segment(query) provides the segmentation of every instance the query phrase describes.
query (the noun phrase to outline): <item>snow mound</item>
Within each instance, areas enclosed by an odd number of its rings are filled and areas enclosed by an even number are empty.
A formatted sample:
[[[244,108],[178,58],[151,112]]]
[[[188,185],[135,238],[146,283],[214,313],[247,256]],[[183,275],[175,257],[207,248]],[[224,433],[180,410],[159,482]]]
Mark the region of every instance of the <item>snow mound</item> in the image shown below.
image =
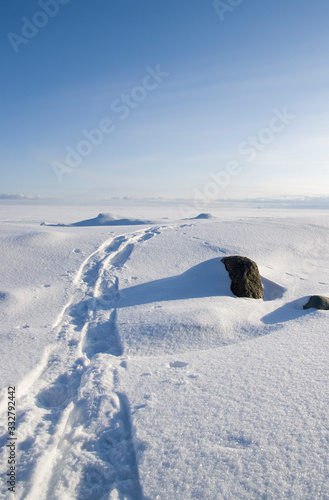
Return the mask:
[[[199,215],[190,219],[191,220],[210,219],[212,219],[215,217],[212,214],[208,213],[200,213]]]
[[[287,288],[281,286],[273,281],[261,276],[261,278],[264,290],[264,301],[276,300],[277,299],[282,298],[287,290]]]
[[[229,296],[233,297],[230,287],[230,280],[223,264],[219,258],[214,258],[196,265],[179,275],[161,279],[137,285],[121,290],[121,300],[118,304],[118,308],[129,307],[149,303],[197,298],[217,296]]]
[[[80,221],[70,224],[49,224],[42,221],[41,225],[45,226],[55,226],[76,227],[83,226],[81,227],[92,226],[116,226],[133,225],[137,225],[152,224],[152,221],[142,219],[126,218],[119,216],[111,215],[113,214],[100,213],[97,217]]]
[[[57,247],[61,243],[68,239],[68,235],[63,232],[59,233],[44,232],[38,231],[32,231],[34,232],[22,234],[15,237],[14,243],[21,249],[24,248],[26,252],[30,249],[44,249],[49,246],[53,247]]]
[[[239,299],[234,296],[230,288],[230,278],[220,258],[216,257],[196,265],[181,274],[128,287],[120,290],[120,299],[117,303],[117,326],[120,331],[125,353],[133,356],[146,354],[150,356],[186,352],[193,350],[212,348],[236,343],[272,332],[271,328],[259,328],[257,317],[262,309],[262,301],[258,302],[253,299]],[[280,286],[266,279],[267,300],[272,300],[283,293]]]

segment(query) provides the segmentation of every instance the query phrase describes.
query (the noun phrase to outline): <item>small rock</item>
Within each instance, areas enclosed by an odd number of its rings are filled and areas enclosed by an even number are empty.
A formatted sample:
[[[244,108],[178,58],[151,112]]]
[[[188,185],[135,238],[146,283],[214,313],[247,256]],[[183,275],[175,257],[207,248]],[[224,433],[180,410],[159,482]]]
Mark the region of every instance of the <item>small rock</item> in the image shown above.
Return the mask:
[[[312,295],[309,300],[303,307],[303,309],[316,308],[316,309],[325,310],[329,310],[329,298],[325,297],[326,296]]]
[[[240,256],[232,256],[228,257],[225,257],[221,259],[224,264],[226,269],[228,272],[231,279],[231,290],[233,294],[239,297],[245,297],[257,299],[262,299],[264,295],[263,288],[257,264],[249,258]]]

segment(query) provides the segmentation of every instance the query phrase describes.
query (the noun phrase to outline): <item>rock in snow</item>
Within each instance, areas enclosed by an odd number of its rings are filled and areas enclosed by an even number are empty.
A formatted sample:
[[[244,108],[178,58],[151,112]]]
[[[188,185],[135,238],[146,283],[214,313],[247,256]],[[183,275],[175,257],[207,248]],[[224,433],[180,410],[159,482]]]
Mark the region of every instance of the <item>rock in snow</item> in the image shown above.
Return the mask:
[[[316,308],[316,309],[325,310],[329,310],[329,298],[324,296],[314,295],[312,296],[311,296],[309,300],[303,307],[303,309]]]
[[[257,264],[249,258],[240,256],[231,256],[229,257],[225,257],[221,259],[224,264],[226,269],[228,272],[231,279],[231,290],[233,294],[239,297],[245,297],[259,299],[263,298],[263,288]]]

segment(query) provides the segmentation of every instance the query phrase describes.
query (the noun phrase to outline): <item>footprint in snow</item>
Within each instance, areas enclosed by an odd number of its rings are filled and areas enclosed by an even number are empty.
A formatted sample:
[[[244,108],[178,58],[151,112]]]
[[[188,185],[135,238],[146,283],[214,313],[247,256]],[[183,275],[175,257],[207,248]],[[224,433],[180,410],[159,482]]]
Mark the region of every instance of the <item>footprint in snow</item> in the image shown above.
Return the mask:
[[[72,370],[61,375],[51,384],[43,389],[39,393],[36,397],[37,406],[47,409],[54,409],[60,407],[66,407],[67,405],[78,393],[79,388],[84,366],[84,360],[80,357],[75,363]]]
[[[170,362],[169,365],[171,368],[182,368],[187,366],[188,364],[188,363],[180,361],[173,361],[175,362]]]

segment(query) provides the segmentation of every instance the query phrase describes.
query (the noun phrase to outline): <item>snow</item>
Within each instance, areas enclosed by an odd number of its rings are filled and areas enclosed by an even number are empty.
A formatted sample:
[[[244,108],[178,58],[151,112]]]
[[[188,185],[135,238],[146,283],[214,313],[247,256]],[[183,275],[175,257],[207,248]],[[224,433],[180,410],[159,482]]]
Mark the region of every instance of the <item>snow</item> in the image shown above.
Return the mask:
[[[136,218],[124,218],[119,216],[115,216],[111,214],[99,213],[97,217],[69,224],[58,223],[57,226],[83,226],[81,227],[90,226],[113,226],[132,225],[151,224],[151,221],[135,219]],[[42,222],[41,225],[54,225],[48,223]]]
[[[213,218],[212,214],[208,213],[201,213],[197,216],[190,219],[192,220],[205,219],[209,219]]]
[[[15,497],[8,492],[5,480],[1,486],[1,497],[22,499],[198,499],[329,498],[328,465],[329,428],[328,421],[328,311],[302,308],[312,294],[329,296],[328,261],[329,225],[327,216],[317,211],[250,210],[218,212],[186,221],[167,208],[131,207],[125,216],[114,216],[110,206],[97,217],[98,207],[1,206],[1,284],[0,293],[1,349],[0,377],[1,383],[1,471],[8,471],[7,386],[17,386],[17,479]],[[231,293],[229,277],[220,258],[230,255],[244,255],[258,264],[264,288],[264,300],[237,298]],[[39,225],[46,219],[52,225]],[[83,224],[90,219],[96,224]]]

